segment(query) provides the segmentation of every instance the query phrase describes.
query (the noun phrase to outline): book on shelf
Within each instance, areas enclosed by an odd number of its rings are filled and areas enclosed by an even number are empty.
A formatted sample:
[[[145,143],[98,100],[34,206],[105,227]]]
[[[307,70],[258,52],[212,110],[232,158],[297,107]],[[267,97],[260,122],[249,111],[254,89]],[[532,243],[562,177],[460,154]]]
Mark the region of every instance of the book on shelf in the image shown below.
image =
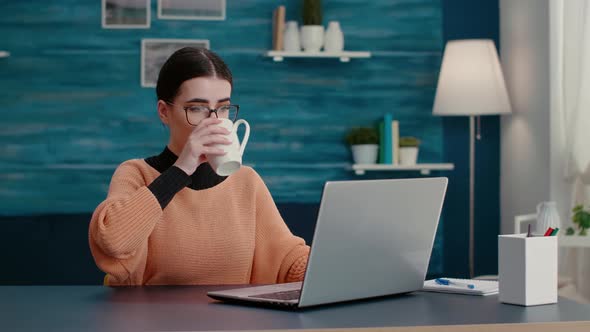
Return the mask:
[[[273,12],[273,29],[272,33],[273,37],[273,50],[278,51],[283,50],[283,44],[284,36],[283,38],[285,23],[285,19],[286,11],[285,6],[281,5],[276,8]]]
[[[385,157],[384,153],[385,143],[384,145],[385,140],[384,127],[384,122],[382,121],[378,123],[380,124],[378,129],[380,142],[379,143],[379,152],[378,163],[383,164],[385,163]]]
[[[397,120],[392,120],[391,130],[392,130],[391,137],[392,159],[392,163],[395,165],[399,165],[399,121]]]
[[[392,151],[392,114],[387,112],[384,116],[384,164],[392,164],[393,160]]]
[[[275,50],[276,50],[277,42],[277,34],[276,36],[277,28],[277,9],[273,10],[272,25],[272,49]]]
[[[379,152],[379,163],[398,165],[399,163],[399,140],[400,136],[399,131],[399,120],[393,120],[393,116],[390,112],[384,115],[383,120],[379,124],[380,149]]]
[[[393,116],[390,112],[384,115],[383,120],[378,123],[379,143],[379,152],[378,163],[383,164],[388,164],[399,165],[399,157],[400,153],[399,149],[400,129],[399,120],[393,120]]]

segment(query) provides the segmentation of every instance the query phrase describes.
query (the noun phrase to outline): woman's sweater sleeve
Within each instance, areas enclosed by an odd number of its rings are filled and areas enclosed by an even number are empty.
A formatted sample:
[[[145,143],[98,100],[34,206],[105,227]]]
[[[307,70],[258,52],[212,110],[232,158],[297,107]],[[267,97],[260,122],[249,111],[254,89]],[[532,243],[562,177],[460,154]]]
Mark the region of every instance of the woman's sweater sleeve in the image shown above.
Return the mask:
[[[251,278],[251,283],[255,284],[266,283],[281,283],[298,281],[302,280],[305,273],[310,248],[305,243],[303,239],[292,234],[282,218],[276,206],[268,189],[260,177],[256,174],[257,181],[255,193],[256,197],[256,227],[254,259]]]
[[[170,181],[166,181],[166,177],[171,175],[169,171],[164,172],[147,187],[143,176],[137,167],[131,161],[119,165],[112,178],[107,198],[94,211],[89,228],[89,241],[92,254],[99,268],[110,275],[109,282],[116,284],[141,284],[143,276],[140,272],[144,270],[147,257],[147,241],[155,226],[162,216],[162,211],[165,206],[172,198],[175,192],[170,188]],[[167,190],[162,189],[167,186]]]

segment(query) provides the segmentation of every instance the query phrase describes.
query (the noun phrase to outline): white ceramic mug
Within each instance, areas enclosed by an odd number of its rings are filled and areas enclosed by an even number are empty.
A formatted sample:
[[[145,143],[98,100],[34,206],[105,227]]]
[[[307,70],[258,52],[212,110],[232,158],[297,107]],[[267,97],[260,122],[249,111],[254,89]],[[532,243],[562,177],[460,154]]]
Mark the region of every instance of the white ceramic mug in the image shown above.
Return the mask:
[[[208,162],[216,173],[221,176],[226,176],[230,175],[239,169],[242,163],[242,156],[248,140],[250,132],[250,127],[247,121],[240,119],[234,123],[229,119],[223,119],[218,125],[230,131],[228,135],[232,143],[228,145],[220,144],[214,146],[222,149],[227,152],[225,155],[217,156],[207,156]],[[241,143],[238,139],[237,134],[237,130],[240,124],[245,124],[245,133]]]

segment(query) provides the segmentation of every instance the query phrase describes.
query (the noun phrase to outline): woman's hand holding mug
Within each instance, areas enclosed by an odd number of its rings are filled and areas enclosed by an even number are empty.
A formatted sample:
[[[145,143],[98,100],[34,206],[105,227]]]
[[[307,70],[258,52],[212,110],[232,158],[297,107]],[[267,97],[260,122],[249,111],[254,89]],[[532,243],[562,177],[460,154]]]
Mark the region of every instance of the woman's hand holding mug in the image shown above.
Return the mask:
[[[201,120],[193,130],[189,136],[177,160],[174,165],[182,170],[189,175],[192,175],[200,164],[208,161],[208,157],[219,156],[224,156],[227,152],[217,145],[228,145],[232,143],[228,136],[231,132],[227,129],[219,125],[223,120],[212,117]]]

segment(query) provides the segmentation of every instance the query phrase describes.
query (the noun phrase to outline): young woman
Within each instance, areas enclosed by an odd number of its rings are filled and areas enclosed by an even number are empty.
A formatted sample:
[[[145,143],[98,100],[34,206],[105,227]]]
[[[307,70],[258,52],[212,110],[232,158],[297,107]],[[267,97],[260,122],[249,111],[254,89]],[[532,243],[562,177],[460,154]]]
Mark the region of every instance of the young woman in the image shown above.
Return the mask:
[[[223,150],[214,146],[228,143],[228,131],[217,125],[221,116],[235,120],[239,106],[231,104],[232,76],[229,69],[219,56],[205,49],[183,48],[172,55],[160,70],[156,90],[158,99],[157,106],[159,118],[169,129],[169,140],[165,149],[157,156],[126,161],[117,168],[112,178],[107,198],[95,209],[89,228],[89,241],[92,254],[98,267],[107,274],[107,285],[220,284],[278,283],[302,280],[306,267],[309,249],[304,240],[292,234],[282,219],[268,190],[260,176],[251,168],[243,166],[235,173],[227,177],[218,176],[207,162],[207,156],[223,155]]]

